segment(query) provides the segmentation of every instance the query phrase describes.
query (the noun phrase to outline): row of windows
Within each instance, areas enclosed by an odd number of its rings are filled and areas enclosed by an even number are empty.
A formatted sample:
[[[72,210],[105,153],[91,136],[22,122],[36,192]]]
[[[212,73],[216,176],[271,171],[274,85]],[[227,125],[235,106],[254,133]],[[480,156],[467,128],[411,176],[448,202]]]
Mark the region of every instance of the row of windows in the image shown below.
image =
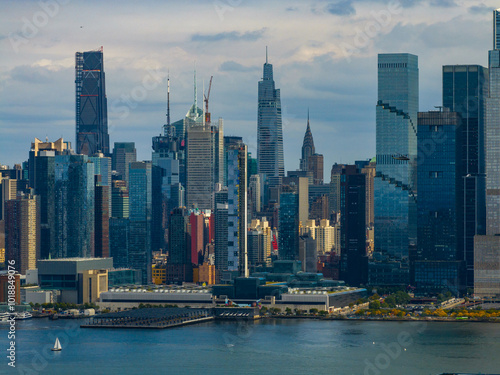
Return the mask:
[[[382,63],[378,64],[379,69],[380,68],[407,68],[407,63]]]

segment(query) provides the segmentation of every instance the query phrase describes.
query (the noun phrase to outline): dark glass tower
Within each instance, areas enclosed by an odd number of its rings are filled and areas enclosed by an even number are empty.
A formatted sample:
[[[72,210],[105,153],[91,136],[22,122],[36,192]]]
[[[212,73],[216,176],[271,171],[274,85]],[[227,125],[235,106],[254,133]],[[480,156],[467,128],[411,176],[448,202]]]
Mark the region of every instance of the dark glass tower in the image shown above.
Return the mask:
[[[340,178],[340,200],[341,236],[340,240],[341,244],[342,270],[341,278],[352,286],[358,286],[361,284],[366,284],[368,275],[368,259],[366,255],[366,213],[365,209],[366,199],[366,178],[355,165],[346,165],[342,170]]]
[[[406,285],[409,281],[409,253],[416,245],[416,191],[417,123],[417,114],[419,102],[418,57],[410,54],[379,54],[378,59],[378,100],[376,108],[376,175],[374,183],[374,262],[370,263],[369,283],[375,285]]]
[[[452,66],[443,66],[443,107],[459,113],[462,119],[459,131],[460,144],[459,157],[457,161],[461,181],[457,190],[457,220],[459,224],[457,248],[458,260],[464,260],[466,264],[466,271],[462,276],[461,283],[471,289],[474,284],[474,235],[486,235],[485,188],[485,105],[488,94],[488,69],[478,65],[454,65]]]
[[[460,164],[455,162],[459,158],[460,146],[460,127],[462,120],[458,113],[446,111],[433,111],[418,114],[418,200],[417,221],[418,225],[417,250],[412,260],[412,282],[418,294],[451,292],[457,295],[460,291],[460,282],[459,277],[464,263],[457,260],[457,237],[459,226],[457,220],[457,190],[461,187]]]
[[[299,257],[299,195],[297,186],[293,184],[282,186],[282,191],[280,195],[279,224],[279,258],[282,260],[297,260]]]
[[[50,258],[83,257],[91,257],[94,253],[94,237],[95,224],[94,220],[95,206],[94,164],[90,162],[86,155],[56,155],[54,171],[55,178],[54,195],[54,241],[50,254]]]
[[[103,64],[103,52],[102,47],[99,50],[86,52],[77,52],[75,56],[76,110],[76,149],[78,154],[84,154],[90,156],[100,151],[106,155],[110,154],[107,113],[107,101],[105,89],[105,76]]]
[[[263,79],[258,84],[258,114],[257,145],[258,173],[265,174],[268,180],[270,186],[275,186],[280,184],[280,180],[284,175],[283,135],[281,109],[280,90],[275,88],[275,83],[273,79],[273,66],[267,62],[267,51],[266,53],[266,62],[263,67]]]
[[[151,162],[132,162],[129,167],[129,196],[130,200],[129,211],[129,244],[128,248],[129,268],[140,269],[142,273],[142,283],[145,285],[151,282],[152,273],[151,266],[152,262],[151,241],[152,205],[152,167]]]

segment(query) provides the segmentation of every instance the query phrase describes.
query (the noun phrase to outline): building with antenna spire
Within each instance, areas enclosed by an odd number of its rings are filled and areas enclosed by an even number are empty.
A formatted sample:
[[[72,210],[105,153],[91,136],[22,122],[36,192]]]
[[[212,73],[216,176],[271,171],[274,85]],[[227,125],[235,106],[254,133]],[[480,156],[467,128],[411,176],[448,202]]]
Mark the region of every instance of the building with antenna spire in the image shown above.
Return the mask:
[[[223,124],[222,119],[219,119],[217,125],[207,122],[204,111],[197,106],[197,93],[196,70],[194,73],[194,101],[184,120],[184,126],[186,133],[186,208],[213,209],[213,195],[215,184],[221,182],[221,174],[220,172],[224,165],[223,158]]]

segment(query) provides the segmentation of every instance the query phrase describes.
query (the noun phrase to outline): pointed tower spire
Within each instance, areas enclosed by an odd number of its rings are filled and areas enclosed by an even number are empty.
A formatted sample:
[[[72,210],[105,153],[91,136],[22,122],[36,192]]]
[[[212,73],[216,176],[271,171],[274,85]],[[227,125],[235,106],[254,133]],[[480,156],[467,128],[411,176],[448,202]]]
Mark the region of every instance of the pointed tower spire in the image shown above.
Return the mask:
[[[195,62],[194,77],[194,113],[195,117],[197,113],[197,88],[196,71],[196,64]]]
[[[300,170],[304,171],[308,171],[308,161],[309,157],[315,154],[315,149],[314,142],[312,134],[310,127],[309,114],[309,107],[308,109],[307,124],[306,131],[304,137],[302,149],[302,157],[300,161]]]
[[[268,48],[266,45],[266,64],[268,64]]]
[[[168,73],[167,84],[167,112],[166,117],[167,115],[167,126],[170,127],[170,102],[169,98],[170,92],[169,75],[169,71]]]

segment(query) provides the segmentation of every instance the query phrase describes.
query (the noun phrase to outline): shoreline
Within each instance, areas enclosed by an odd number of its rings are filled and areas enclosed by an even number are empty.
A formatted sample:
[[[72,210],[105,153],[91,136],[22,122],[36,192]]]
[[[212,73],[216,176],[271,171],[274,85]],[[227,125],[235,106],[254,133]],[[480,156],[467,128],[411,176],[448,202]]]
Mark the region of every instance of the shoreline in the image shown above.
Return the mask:
[[[385,322],[383,321],[392,322],[431,322],[454,323],[500,323],[500,317],[493,320],[464,319],[451,319],[435,317],[416,318],[414,317],[405,318],[393,317],[379,318],[357,317],[353,318],[347,317],[330,317],[308,316],[260,316],[264,319],[268,318],[277,319],[305,319],[328,320],[353,321],[364,321]]]

